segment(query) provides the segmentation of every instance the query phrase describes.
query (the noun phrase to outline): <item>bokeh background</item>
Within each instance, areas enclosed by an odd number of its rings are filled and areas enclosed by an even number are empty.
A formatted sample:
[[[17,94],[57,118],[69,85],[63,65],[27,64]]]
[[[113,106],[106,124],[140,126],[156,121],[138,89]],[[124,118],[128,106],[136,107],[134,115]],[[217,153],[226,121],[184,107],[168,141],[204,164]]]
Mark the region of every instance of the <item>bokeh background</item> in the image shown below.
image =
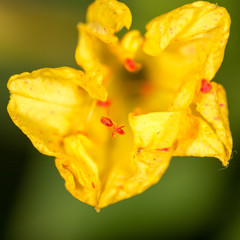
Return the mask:
[[[240,153],[239,149],[240,117],[239,105],[240,101],[240,50],[239,46],[240,38],[239,26],[240,22],[240,2],[236,0],[218,0],[218,4],[227,8],[232,18],[231,35],[227,46],[225,58],[221,68],[215,77],[215,81],[222,83],[227,89],[230,114],[230,122],[234,140],[233,155],[228,168],[222,169],[220,161],[210,158],[173,158],[169,168],[160,182],[142,194],[110,206],[98,213],[91,207],[73,198],[65,189],[63,181],[55,168],[53,158],[41,155],[19,129],[11,121],[6,111],[9,95],[6,85],[9,77],[14,74],[46,67],[68,66],[77,68],[74,58],[74,53],[77,42],[77,23],[84,20],[87,7],[91,0],[0,0],[0,135],[0,183],[1,189],[0,215],[1,239],[17,240],[48,239],[68,240],[115,239],[197,239],[236,240],[240,239]],[[138,28],[144,33],[144,25],[154,17],[192,1],[188,0],[125,0],[133,15],[133,23],[131,29]]]

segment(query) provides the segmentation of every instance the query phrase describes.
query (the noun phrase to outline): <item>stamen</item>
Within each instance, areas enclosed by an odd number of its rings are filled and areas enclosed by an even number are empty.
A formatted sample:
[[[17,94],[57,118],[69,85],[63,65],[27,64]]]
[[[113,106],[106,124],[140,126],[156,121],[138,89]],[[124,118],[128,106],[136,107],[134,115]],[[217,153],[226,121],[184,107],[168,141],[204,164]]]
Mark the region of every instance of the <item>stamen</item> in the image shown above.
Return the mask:
[[[202,85],[200,91],[205,94],[210,92],[212,90],[212,86],[210,82],[209,83],[206,79],[202,79]]]
[[[101,117],[100,122],[104,125],[108,127],[112,127],[113,126],[112,138],[113,136],[114,138],[117,134],[122,135],[126,134],[125,133],[124,130],[121,129],[126,126],[124,125],[117,126],[117,124],[110,119],[105,117]]]
[[[118,133],[120,135],[124,135],[125,134],[124,130],[121,129],[126,126],[122,125],[118,127],[115,125],[114,128],[112,135],[112,137],[115,137]]]
[[[90,108],[87,119],[87,123],[90,121],[94,110],[96,106],[96,100],[93,100],[93,101]]]
[[[108,98],[105,102],[100,100],[97,100],[97,105],[103,107],[107,107],[111,105],[111,102]]]
[[[102,124],[108,127],[114,126],[113,125],[113,121],[112,123],[111,119],[105,117],[101,117],[100,121],[101,121]]]
[[[125,61],[125,65],[124,65],[127,71],[131,72],[135,72],[137,69],[136,62],[133,60],[129,58],[126,58]]]

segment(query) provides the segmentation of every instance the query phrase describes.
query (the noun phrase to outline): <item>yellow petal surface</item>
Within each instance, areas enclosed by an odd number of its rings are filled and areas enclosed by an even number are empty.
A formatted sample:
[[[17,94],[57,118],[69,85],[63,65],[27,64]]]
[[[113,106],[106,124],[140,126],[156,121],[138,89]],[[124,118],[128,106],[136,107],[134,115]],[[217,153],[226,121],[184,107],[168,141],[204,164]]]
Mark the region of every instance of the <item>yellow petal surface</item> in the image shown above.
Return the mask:
[[[132,18],[131,12],[126,5],[122,3],[115,0],[97,0],[89,6],[87,13],[87,24],[80,23],[78,26],[79,34],[79,39],[76,51],[75,56],[77,62],[85,71],[90,72],[91,77],[92,84],[101,84],[103,80],[106,82],[110,75],[118,64],[118,60],[116,57],[116,52],[120,52],[120,45],[118,45],[118,38],[114,34],[120,30],[124,26],[127,28],[129,28],[131,24]]]
[[[167,168],[169,164],[172,154],[174,142],[180,127],[179,123],[181,118],[181,112],[167,112],[165,113],[153,113],[136,116],[130,115],[129,120],[134,136],[134,140],[133,147],[128,158],[125,159],[120,156],[115,160],[110,172],[104,188],[99,200],[98,207],[101,208],[118,201],[133,196],[142,192],[147,188],[156,183],[161,177]],[[119,155],[120,148],[118,152]]]
[[[186,110],[192,102],[195,95],[195,92],[197,83],[197,79],[191,78],[191,79],[183,83],[182,85],[176,93],[174,99],[173,97],[173,102],[172,102],[170,107],[169,110],[172,111]]]
[[[60,145],[63,137],[75,131],[80,131],[84,123],[90,102],[87,92],[76,84],[73,82],[78,80],[84,82],[84,76],[83,72],[68,68],[46,69],[48,68],[35,71],[31,73],[24,73],[12,76],[8,83],[8,88],[11,93],[11,98],[8,107],[8,111],[13,121],[30,139],[36,148],[41,152],[48,155],[55,155],[61,151]],[[84,118],[76,118],[76,115],[80,115]]]
[[[91,28],[93,33],[97,36],[102,40],[106,42],[108,42],[113,38],[107,38],[122,29],[124,26],[128,29],[130,28],[132,20],[132,16],[130,11],[128,7],[124,4],[115,0],[97,0],[91,4],[88,9],[87,14],[87,22],[88,24]]]
[[[183,118],[181,125],[182,126],[181,130],[179,134],[178,140],[176,145],[177,147],[174,153],[175,156],[189,156],[210,157],[215,157],[220,159],[225,166],[225,150],[223,145],[216,135],[213,129],[209,126],[207,122],[200,117],[188,114],[185,119]]]
[[[108,94],[104,86],[108,81],[109,77],[113,72],[114,67],[117,65],[117,60],[113,53],[116,48],[115,44],[111,45],[112,44],[107,44],[103,42],[97,38],[87,26],[83,24],[78,24],[79,35],[79,39],[75,54],[75,57],[78,64],[80,66],[85,70],[86,75],[88,79],[88,84],[93,89],[98,89],[98,92],[93,95],[92,96],[101,100],[104,101],[106,100]]]
[[[201,72],[201,78],[212,79],[222,63],[225,48],[229,34],[230,18],[225,8],[220,7],[216,4],[212,4],[200,1],[185,5],[179,8],[154,19],[147,25],[147,31],[145,37],[144,51],[148,54],[155,56],[159,55],[165,49],[172,45],[184,43],[184,44],[194,42],[198,45],[196,48],[203,48],[203,51],[197,52],[200,54],[199,65],[199,69]],[[190,50],[194,52],[194,49]]]
[[[173,155],[180,156],[198,156],[202,157],[206,156],[219,158],[222,162],[225,167],[227,165],[231,155],[232,147],[232,140],[231,133],[229,127],[227,105],[225,90],[222,86],[212,82],[212,90],[208,93],[202,93],[197,89],[195,102],[191,105],[182,121],[182,125],[180,133],[177,142],[177,148]]]
[[[140,49],[142,47],[143,39],[140,32],[137,30],[133,30],[131,31],[130,31],[124,35],[121,41],[121,53],[119,54],[123,55],[123,59],[130,58],[130,59],[134,59],[136,54]],[[125,51],[122,51],[123,50]],[[126,54],[123,54],[124,53]]]
[[[101,187],[101,183],[98,177],[98,167],[94,161],[88,153],[89,151],[91,152],[95,151],[96,147],[88,137],[82,134],[76,134],[65,138],[63,143],[64,151],[64,157],[60,158],[56,158],[55,163],[61,175],[65,181],[65,185],[68,191],[75,197],[81,201],[96,207]]]
[[[223,164],[226,165],[231,155],[232,147],[232,138],[229,126],[228,115],[226,95],[225,91],[222,85],[221,85],[214,82],[211,83],[212,87],[212,91],[210,93],[206,94],[201,94],[200,100],[196,104],[196,109],[208,123],[213,129],[215,133],[218,138],[222,143],[224,146],[226,150],[226,156],[221,158],[225,160],[224,161]]]

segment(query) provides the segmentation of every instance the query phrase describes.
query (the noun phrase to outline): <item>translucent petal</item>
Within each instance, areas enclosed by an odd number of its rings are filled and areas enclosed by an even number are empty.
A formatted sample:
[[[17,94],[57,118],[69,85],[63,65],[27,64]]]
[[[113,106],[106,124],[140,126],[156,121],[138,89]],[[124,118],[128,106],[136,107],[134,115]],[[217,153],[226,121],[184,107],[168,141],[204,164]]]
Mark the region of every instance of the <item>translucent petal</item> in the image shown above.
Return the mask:
[[[96,146],[92,142],[89,138],[82,134],[76,134],[71,136],[64,138],[63,144],[64,154],[65,156],[61,158],[56,158],[55,163],[61,175],[65,181],[65,185],[68,191],[75,197],[81,201],[93,206],[96,206],[101,187],[101,184],[98,177],[98,168],[96,164],[93,160],[88,153],[88,151],[94,151]]]
[[[91,75],[95,75],[100,76],[98,79],[99,82],[106,81],[113,69],[117,66],[119,61],[117,56],[115,55],[120,53],[120,46],[118,43],[118,38],[114,34],[120,30],[124,26],[129,29],[132,19],[131,13],[127,6],[120,2],[113,0],[97,0],[89,6],[87,13],[87,24],[80,23],[78,26],[79,34],[79,40],[75,54],[76,62],[86,71],[91,71]]]
[[[159,55],[164,50],[172,45],[184,43],[184,44],[188,43],[195,42],[195,48],[197,49],[202,48],[202,51],[196,53],[200,55],[199,64],[200,78],[212,79],[222,63],[225,48],[229,34],[230,20],[229,15],[225,8],[220,7],[216,4],[211,4],[207,2],[200,1],[190,4],[188,4],[179,8],[154,19],[147,25],[147,31],[145,37],[144,51],[148,54],[155,56]],[[189,52],[195,51],[193,47]]]
[[[107,44],[98,39],[96,36],[94,36],[87,26],[83,24],[78,24],[79,34],[79,41],[76,49],[75,56],[77,62],[79,66],[80,66],[84,69],[90,85],[94,88],[94,85],[98,87],[94,89],[100,89],[93,97],[97,98],[103,101],[106,101],[108,93],[104,87],[108,81],[109,78],[113,72],[112,70],[118,65],[118,60],[114,54],[114,50],[118,48],[118,46],[114,44]]]
[[[124,35],[121,41],[121,45],[124,50],[125,53],[126,51],[124,58],[129,58],[133,59],[135,56],[135,55],[139,50],[142,47],[143,39],[140,32],[137,30],[134,30],[130,31]],[[124,52],[120,53],[123,54],[123,53]]]
[[[179,88],[174,97],[170,107],[170,111],[174,111],[185,110],[189,107],[192,102],[195,95],[196,85],[197,85],[197,81],[196,76],[194,80],[193,76],[191,79],[183,83],[181,87]]]
[[[134,136],[134,144],[129,157],[126,162],[122,157],[122,153],[120,156],[118,150],[118,158],[115,159],[104,188],[99,200],[98,207],[101,208],[113,203],[140,193],[152,185],[159,181],[159,180],[167,168],[171,158],[173,149],[173,145],[180,127],[179,123],[181,116],[180,112],[153,113],[144,115],[134,116],[131,114],[129,117],[130,124],[132,128]]]
[[[103,76],[104,72],[104,66],[107,66],[108,69],[110,69],[111,65],[109,66],[107,65],[111,62],[110,59],[114,60],[114,59],[111,48],[117,47],[114,45],[110,45],[103,42],[96,37],[85,24],[80,24],[78,25],[79,35],[79,39],[77,47],[75,54],[75,57],[78,64],[86,71],[91,71],[100,72]]]
[[[130,11],[128,7],[123,3],[119,2],[115,0],[97,0],[91,4],[88,9],[87,14],[87,21],[90,25],[92,29],[92,32],[102,40],[106,42],[109,42],[108,36],[110,36],[122,29],[124,26],[128,29],[130,28],[132,20],[132,16]]]
[[[202,119],[201,117],[197,117],[189,114],[186,118],[182,120],[182,127],[178,139],[176,146],[176,149],[174,153],[175,156],[187,156],[210,157],[214,157],[220,159],[225,166],[226,158],[225,150],[223,145],[207,122]]]
[[[198,156],[202,157],[206,156],[219,158],[222,162],[225,167],[227,165],[231,155],[232,147],[232,140],[231,133],[229,127],[227,106],[226,95],[224,90],[222,86],[217,84],[213,82],[212,85],[213,87],[210,93],[203,93],[199,92],[196,97],[196,102],[191,105],[191,110],[188,111],[185,117],[182,121],[181,128],[177,142],[177,148],[173,155],[180,156]]]
[[[230,159],[232,148],[232,138],[229,126],[228,116],[227,103],[226,94],[224,89],[222,85],[213,82],[211,83],[212,87],[212,91],[210,93],[206,94],[201,94],[201,98],[200,99],[196,104],[196,111],[200,113],[205,120],[210,124],[217,136],[224,146],[226,150],[226,156],[221,158],[225,160],[224,165],[226,165],[228,160]]]
[[[71,134],[75,131],[79,131],[83,129],[84,121],[86,121],[86,116],[88,112],[91,99],[85,90],[79,86],[85,84],[85,77],[82,71],[79,71],[64,67],[63,68],[51,69],[43,69],[37,70],[31,73],[24,73],[12,76],[8,83],[8,88],[11,93],[11,98],[8,107],[8,111],[13,121],[30,139],[36,148],[42,153],[55,156],[61,152],[61,143],[63,136]]]

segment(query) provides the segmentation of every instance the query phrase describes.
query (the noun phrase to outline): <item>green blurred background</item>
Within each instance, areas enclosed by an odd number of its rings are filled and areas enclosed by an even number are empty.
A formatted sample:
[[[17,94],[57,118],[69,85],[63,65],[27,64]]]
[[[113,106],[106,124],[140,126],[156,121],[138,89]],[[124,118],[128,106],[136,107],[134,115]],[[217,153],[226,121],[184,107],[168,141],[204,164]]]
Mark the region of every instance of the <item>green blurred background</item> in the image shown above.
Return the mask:
[[[230,115],[230,121],[234,142],[234,153],[228,168],[223,169],[219,160],[208,158],[173,158],[169,168],[160,182],[142,194],[110,206],[98,213],[91,207],[75,199],[65,190],[63,181],[55,168],[53,158],[41,155],[19,129],[11,121],[6,111],[9,95],[6,85],[9,77],[14,74],[46,67],[68,66],[77,68],[74,58],[74,53],[77,42],[77,35],[76,24],[80,21],[84,21],[87,6],[92,1],[84,0],[0,0],[0,69],[1,79],[0,83],[1,111],[0,167],[1,195],[0,211],[2,235],[4,239],[22,240],[55,239],[59,240],[120,239],[195,239],[240,240],[240,180],[239,171],[240,167],[239,154],[240,113],[239,109],[240,97],[240,73],[239,62],[240,50],[239,46],[240,38],[239,26],[240,22],[240,2],[236,0],[219,0],[218,4],[227,8],[232,18],[231,34],[223,64],[214,81],[222,83],[227,90]],[[133,15],[133,23],[131,29],[138,28],[144,33],[144,25],[154,17],[187,3],[193,2],[188,0],[125,0]]]

